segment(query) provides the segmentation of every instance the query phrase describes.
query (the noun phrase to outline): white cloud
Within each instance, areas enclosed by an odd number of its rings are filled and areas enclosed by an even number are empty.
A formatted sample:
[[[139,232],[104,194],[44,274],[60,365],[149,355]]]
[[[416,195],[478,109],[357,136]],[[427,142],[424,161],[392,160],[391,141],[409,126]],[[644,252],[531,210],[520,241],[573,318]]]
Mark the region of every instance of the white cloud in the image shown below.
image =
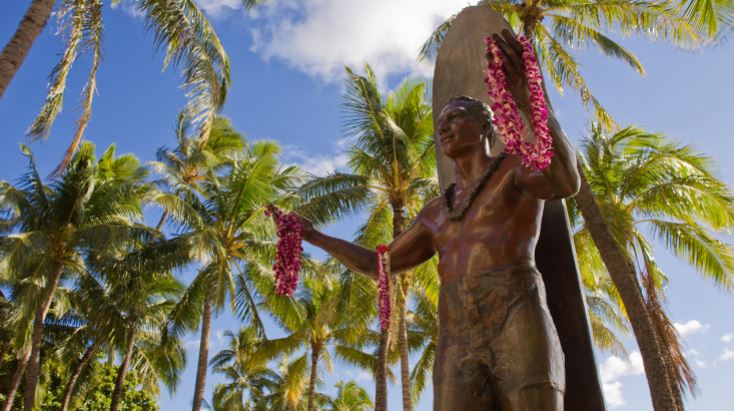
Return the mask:
[[[213,18],[218,18],[223,16],[227,12],[238,9],[242,8],[242,0],[195,0],[195,1],[203,11]]]
[[[600,374],[603,385],[605,400],[610,409],[626,404],[623,397],[623,384],[618,380],[622,377],[629,376],[636,376],[644,374],[644,368],[641,355],[639,351],[633,351],[626,360],[616,356],[611,356],[604,361],[600,366]]]
[[[689,335],[706,332],[710,328],[710,324],[703,324],[697,320],[691,320],[685,323],[674,323],[674,326],[678,332],[682,337]]]
[[[357,382],[364,382],[373,380],[372,374],[366,371],[362,370],[346,370],[345,374],[349,379],[353,379]]]
[[[380,77],[390,74],[408,72],[430,76],[432,72],[432,64],[426,61],[418,62],[416,57],[419,48],[441,22],[468,4],[468,0],[375,0],[368,2],[360,0],[275,0],[257,21],[263,24],[252,31],[254,43],[252,49],[266,59],[277,58],[310,75],[318,76],[328,82],[340,79],[345,65],[359,70],[368,62]]]
[[[722,343],[728,344],[734,342],[734,334],[724,334],[720,339]]]
[[[196,349],[198,350],[200,344],[200,340],[201,339],[198,338],[190,340],[184,342],[182,347],[186,350],[192,350]]]
[[[707,365],[705,361],[699,360],[695,360],[695,364],[700,368],[705,368]]]
[[[717,362],[724,362],[732,360],[734,360],[734,350],[728,349],[730,348],[725,348],[720,356],[718,357]]]
[[[629,376],[640,375],[644,373],[644,368],[639,351],[635,351],[630,354],[628,359],[624,360],[616,356],[611,356],[601,364],[600,369],[601,378],[604,383],[613,382],[624,376]]]
[[[295,163],[308,173],[318,176],[324,176],[333,172],[346,166],[348,161],[348,156],[345,154],[339,154],[332,156],[317,154],[316,155],[312,154],[309,155],[301,152],[297,152],[293,153],[289,153],[289,157],[295,158]]]
[[[603,391],[605,400],[609,408],[614,408],[626,404],[623,397],[622,386],[622,382],[616,382],[612,383],[603,383]]]

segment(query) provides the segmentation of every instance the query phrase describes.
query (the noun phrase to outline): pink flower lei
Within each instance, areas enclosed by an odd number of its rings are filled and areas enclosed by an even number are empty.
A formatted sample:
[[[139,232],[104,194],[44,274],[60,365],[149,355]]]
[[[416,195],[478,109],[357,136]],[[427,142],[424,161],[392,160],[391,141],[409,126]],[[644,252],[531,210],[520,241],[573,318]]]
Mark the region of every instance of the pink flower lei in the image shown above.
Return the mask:
[[[389,281],[390,271],[389,250],[388,246],[381,244],[376,247],[377,255],[378,283],[379,297],[379,310],[380,328],[382,332],[387,331],[390,327],[390,290]]]
[[[506,78],[503,68],[502,52],[490,35],[485,41],[487,52],[491,54],[492,58],[487,67],[485,81],[488,86],[488,93],[493,101],[491,108],[494,115],[493,122],[505,146],[505,153],[510,154],[521,154],[523,165],[543,171],[549,166],[553,154],[552,149],[552,140],[548,126],[548,111],[542,85],[542,78],[531,41],[523,36],[518,37],[524,48],[523,57],[530,96],[531,112],[531,121],[535,137],[534,144],[523,140],[525,129],[518,109],[507,86]]]
[[[265,211],[266,216],[272,216],[276,223],[278,240],[276,246],[276,254],[273,269],[275,273],[276,285],[276,294],[283,295],[292,296],[297,287],[300,268],[301,264],[303,229],[300,218],[297,214],[293,213],[285,214],[275,206],[269,205]]]

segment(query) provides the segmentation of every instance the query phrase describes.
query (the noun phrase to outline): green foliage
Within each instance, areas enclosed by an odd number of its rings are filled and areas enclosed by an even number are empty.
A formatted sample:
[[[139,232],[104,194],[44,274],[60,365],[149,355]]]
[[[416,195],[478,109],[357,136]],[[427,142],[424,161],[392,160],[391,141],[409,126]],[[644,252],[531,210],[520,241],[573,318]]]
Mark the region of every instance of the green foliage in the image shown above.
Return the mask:
[[[82,411],[105,411],[109,409],[117,375],[117,367],[100,364],[94,378],[93,388],[88,389],[83,395],[75,399],[75,404],[72,409]],[[155,411],[159,409],[156,403],[155,398],[150,392],[139,389],[140,379],[133,373],[129,373],[125,379],[124,388],[121,404],[121,409],[133,411]],[[40,407],[41,411],[55,411],[59,410],[65,384],[65,378],[59,369],[54,369],[54,362],[47,361],[44,365],[44,373],[47,379],[46,394]]]

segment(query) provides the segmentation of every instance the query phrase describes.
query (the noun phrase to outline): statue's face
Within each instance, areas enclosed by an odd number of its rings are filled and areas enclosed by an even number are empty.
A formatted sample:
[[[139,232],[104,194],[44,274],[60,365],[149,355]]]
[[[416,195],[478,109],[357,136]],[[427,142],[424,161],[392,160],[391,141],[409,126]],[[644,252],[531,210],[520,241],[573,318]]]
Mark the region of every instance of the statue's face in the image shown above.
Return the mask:
[[[478,119],[470,113],[466,106],[466,103],[459,101],[453,101],[446,105],[439,116],[437,123],[437,128],[439,136],[439,143],[444,154],[450,158],[457,158],[472,150],[480,150],[485,147],[484,134],[485,125]]]

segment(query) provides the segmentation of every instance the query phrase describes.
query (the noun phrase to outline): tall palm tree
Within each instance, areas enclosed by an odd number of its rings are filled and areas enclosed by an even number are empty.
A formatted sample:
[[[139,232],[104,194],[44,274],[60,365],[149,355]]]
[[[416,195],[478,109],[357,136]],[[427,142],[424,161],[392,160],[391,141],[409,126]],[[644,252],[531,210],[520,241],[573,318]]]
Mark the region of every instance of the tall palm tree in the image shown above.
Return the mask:
[[[665,350],[671,351],[665,355],[667,372],[676,385],[676,401],[682,406],[681,392],[694,389],[695,378],[683,355],[677,334],[662,306],[665,285],[670,277],[656,264],[650,237],[660,242],[673,254],[691,265],[702,275],[724,289],[731,289],[734,270],[734,250],[715,236],[718,231],[731,229],[734,224],[734,198],[727,185],[714,176],[712,159],[688,146],[674,142],[662,135],[650,133],[635,127],[627,127],[610,136],[604,134],[600,127],[593,126],[583,146],[582,165],[590,187],[612,237],[612,245],[629,260],[636,276],[636,287],[645,291],[645,305]],[[618,283],[613,288],[608,280],[611,271],[607,272],[602,262],[602,248],[610,246],[606,243],[599,243],[593,235],[593,224],[583,215],[583,225],[578,226],[576,243],[579,248],[579,255],[590,255],[584,263],[599,283],[608,285],[601,287],[609,300],[625,307],[634,328],[633,313],[624,299]],[[572,215],[579,212],[572,207]]]
[[[533,40],[541,65],[560,93],[567,87],[577,91],[584,105],[593,107],[598,122],[608,129],[616,125],[612,117],[593,94],[581,73],[581,66],[574,55],[574,50],[591,45],[607,56],[622,60],[642,75],[646,73],[641,63],[634,54],[605,34],[617,31],[624,36],[638,36],[654,40],[664,40],[681,47],[693,48],[713,40],[717,32],[727,27],[734,19],[734,8],[728,0],[705,2],[683,0],[675,1],[626,0],[602,1],[574,0],[551,1],[543,0],[533,1],[486,0],[478,2],[480,6],[488,7],[504,16],[515,30]],[[423,46],[419,54],[421,58],[432,55],[438,48],[456,15],[439,25]]]
[[[193,0],[142,0],[134,2],[139,12],[144,16],[146,28],[154,33],[156,46],[166,50],[164,69],[171,63],[181,67],[184,88],[188,99],[186,110],[197,125],[199,142],[204,143],[208,137],[216,114],[224,103],[230,82],[230,71],[228,57],[212,26]],[[102,0],[60,0],[56,12],[66,41],[65,48],[57,65],[53,68],[46,101],[28,132],[33,138],[45,138],[49,135],[51,127],[62,108],[67,79],[73,64],[80,54],[90,54],[91,65],[82,94],[81,111],[76,130],[56,172],[63,170],[68,164],[79,145],[92,113],[92,105],[97,86],[97,72],[103,59],[104,20]],[[55,0],[35,0],[32,4],[13,38],[0,55],[0,97],[26,56],[33,42],[44,26],[54,5]],[[119,5],[120,0],[110,0],[112,7]]]
[[[241,154],[226,170],[218,174],[212,174],[201,184],[202,196],[187,196],[183,199],[171,198],[171,202],[164,206],[171,217],[178,221],[184,231],[178,238],[191,244],[194,255],[203,262],[200,270],[170,317],[170,330],[175,336],[198,326],[197,318],[201,319],[201,339],[194,396],[193,410],[199,410],[202,402],[207,369],[210,327],[213,310],[221,309],[228,298],[234,307],[236,296],[235,278],[240,262],[247,256],[265,247],[257,247],[272,234],[271,224],[263,213],[266,207],[295,184],[297,167],[280,167],[277,156],[280,148],[274,143],[265,141],[247,144]]]
[[[45,26],[52,12],[56,0],[33,0],[25,14],[18,28],[9,42],[5,46],[0,54],[0,98],[2,97],[10,82],[24,61],[32,46],[35,40],[40,34]]]
[[[385,99],[380,95],[374,73],[368,65],[365,76],[359,76],[347,67],[347,91],[344,104],[347,113],[346,132],[358,141],[349,154],[349,164],[353,174],[336,173],[312,180],[301,189],[308,203],[303,209],[305,216],[317,210],[337,216],[367,207],[370,214],[361,236],[365,246],[375,247],[371,240],[388,242],[402,233],[410,218],[414,217],[427,198],[437,197],[437,184],[435,176],[436,159],[433,143],[433,127],[431,106],[425,101],[425,84],[404,83]],[[398,319],[397,339],[400,355],[403,404],[405,410],[412,409],[408,356],[407,331],[405,324],[405,307],[411,279],[409,274],[402,274],[398,280],[396,308]],[[383,333],[380,349],[380,364],[376,377],[376,409],[386,408],[386,383],[387,333]],[[392,232],[380,238],[380,233],[385,234],[385,222]]]
[[[33,408],[40,363],[40,350],[45,319],[59,284],[66,279],[84,272],[84,257],[92,253],[100,255],[123,249],[132,242],[149,240],[156,234],[138,221],[142,218],[142,204],[150,186],[144,182],[147,172],[131,154],[115,158],[113,145],[97,162],[94,157],[95,146],[86,142],[75,156],[66,173],[46,183],[41,179],[29,150],[23,147],[24,152],[29,158],[30,165],[28,173],[21,178],[17,187],[5,181],[0,182],[2,208],[6,217],[4,233],[0,237],[0,251],[5,267],[3,275],[14,284],[14,296],[23,301],[17,319],[33,326],[30,343],[18,366],[3,410],[9,410],[24,371],[26,375],[24,408],[29,411]]]

